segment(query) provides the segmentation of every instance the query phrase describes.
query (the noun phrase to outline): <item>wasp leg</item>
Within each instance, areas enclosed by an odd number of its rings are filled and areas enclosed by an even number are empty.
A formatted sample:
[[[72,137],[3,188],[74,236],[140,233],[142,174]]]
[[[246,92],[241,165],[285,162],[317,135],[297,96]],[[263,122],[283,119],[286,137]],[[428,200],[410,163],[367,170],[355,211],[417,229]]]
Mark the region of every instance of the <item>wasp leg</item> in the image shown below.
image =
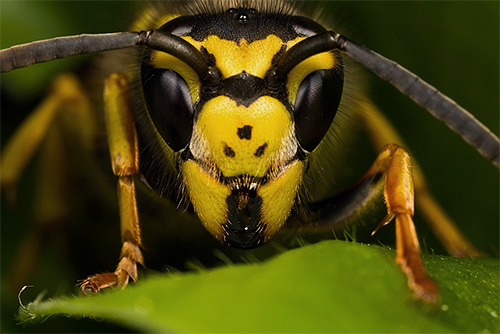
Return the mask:
[[[389,144],[383,152],[382,155],[388,154],[388,158],[382,157],[383,160],[389,160],[385,184],[384,193],[389,215],[395,215],[396,227],[397,261],[407,276],[409,286],[415,293],[417,298],[429,302],[436,302],[439,293],[436,285],[427,275],[420,256],[420,248],[414,224],[412,218],[414,211],[414,194],[410,156],[405,150],[394,144]]]
[[[3,149],[1,163],[0,187],[11,195],[9,199],[13,199],[15,188],[21,174],[43,141],[50,128],[55,124],[58,115],[62,122],[62,126],[72,123],[78,123],[75,129],[79,139],[83,142],[84,148],[88,149],[93,143],[96,133],[95,120],[91,111],[90,102],[75,77],[69,74],[65,74],[58,77],[54,82],[48,96],[21,125]],[[73,122],[67,122],[68,117]]]
[[[72,74],[64,74],[55,79],[47,96],[22,124],[3,148],[0,166],[0,185],[7,201],[11,205],[16,203],[16,190],[17,184],[24,170],[37,151],[39,155],[36,167],[36,182],[34,186],[34,202],[33,216],[34,226],[21,242],[19,249],[14,256],[13,266],[10,270],[8,285],[15,291],[19,291],[20,287],[32,278],[41,253],[42,239],[55,236],[60,230],[58,225],[68,217],[68,182],[70,175],[67,163],[67,158],[69,146],[65,135],[69,133],[75,136],[74,142],[80,144],[82,149],[89,151],[94,142],[97,130],[96,123],[91,104],[77,79]]]
[[[121,227],[122,246],[119,264],[113,273],[96,274],[87,278],[81,285],[81,291],[85,294],[100,292],[103,288],[114,286],[124,288],[128,283],[130,278],[135,282],[137,278],[137,263],[143,265],[143,259],[141,251],[141,240],[133,176],[139,173],[138,148],[137,136],[133,121],[129,88],[125,75],[119,74],[113,74],[106,80],[104,93],[105,107],[105,119],[113,171],[118,177],[118,192]]]
[[[413,184],[410,157],[404,149],[395,144],[388,144],[383,149],[374,163],[361,179],[352,187],[340,195],[311,204],[308,211],[303,213],[289,223],[302,225],[306,228],[325,229],[330,228],[337,229],[355,222],[364,215],[370,212],[385,199],[387,210],[387,215],[377,228],[387,224],[394,218],[396,222],[397,261],[408,278],[408,285],[414,293],[416,298],[425,302],[436,303],[439,291],[435,283],[426,274],[420,254],[420,247],[412,218],[414,211]],[[314,223],[305,223],[310,221]]]
[[[430,192],[425,180],[424,174],[419,167],[414,165],[413,168],[414,178],[415,198],[418,210],[423,214],[430,227],[441,242],[450,255],[457,257],[480,256],[481,254],[461,232]],[[377,108],[369,103],[364,103],[362,116],[364,127],[366,128],[375,148],[379,151],[386,143],[397,143],[398,145],[405,146],[403,141],[391,124],[380,112]]]
[[[44,239],[54,236],[60,230],[59,225],[68,217],[67,195],[68,167],[64,158],[65,156],[64,137],[59,126],[50,127],[40,148],[40,155],[38,159],[36,182],[34,188],[33,214],[32,218],[34,225],[23,238],[14,258],[13,265],[9,272],[8,286],[14,292],[18,292],[21,287],[34,276],[39,260]]]

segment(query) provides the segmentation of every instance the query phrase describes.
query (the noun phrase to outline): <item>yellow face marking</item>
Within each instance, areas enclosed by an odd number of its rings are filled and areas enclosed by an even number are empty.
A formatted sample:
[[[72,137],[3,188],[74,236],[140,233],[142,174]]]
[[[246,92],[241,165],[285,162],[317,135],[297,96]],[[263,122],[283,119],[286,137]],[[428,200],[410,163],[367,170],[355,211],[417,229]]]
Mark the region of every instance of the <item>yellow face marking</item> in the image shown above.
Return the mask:
[[[182,163],[181,168],[187,190],[190,196],[190,199],[197,214],[206,229],[221,242],[223,235],[222,225],[227,222],[227,212],[228,212],[226,200],[231,193],[230,187],[221,183],[216,180],[200,166],[193,161],[189,160]]]
[[[293,105],[295,102],[297,91],[302,81],[311,73],[317,70],[328,69],[333,68],[336,64],[335,60],[335,56],[330,52],[325,52],[313,56],[303,61],[293,68],[288,75],[287,86],[290,101]],[[288,49],[299,42],[305,39],[307,37],[300,37],[288,42]]]
[[[286,221],[290,214],[291,209],[295,201],[305,168],[305,165],[302,161],[296,160],[286,167],[286,169],[277,177],[264,184],[257,189],[257,194],[262,198],[261,215],[261,221],[266,224],[265,235],[271,237],[275,235],[281,228]]]
[[[204,41],[199,42],[189,37],[184,38],[198,49],[203,47],[216,58],[216,65],[221,72],[223,78],[227,78],[245,71],[250,74],[262,78],[270,68],[273,56],[279,51],[284,42],[278,37],[274,35],[268,35],[265,39],[253,41],[252,43],[248,43],[246,40],[242,39],[238,43],[234,41],[225,40],[213,35],[209,35]]]
[[[196,158],[214,164],[222,173],[226,177],[245,175],[263,177],[274,164],[283,163],[292,157],[297,148],[291,116],[281,102],[268,96],[262,96],[248,107],[242,105],[238,106],[235,101],[225,96],[218,96],[205,104],[194,127],[193,136],[190,147],[191,151]]]

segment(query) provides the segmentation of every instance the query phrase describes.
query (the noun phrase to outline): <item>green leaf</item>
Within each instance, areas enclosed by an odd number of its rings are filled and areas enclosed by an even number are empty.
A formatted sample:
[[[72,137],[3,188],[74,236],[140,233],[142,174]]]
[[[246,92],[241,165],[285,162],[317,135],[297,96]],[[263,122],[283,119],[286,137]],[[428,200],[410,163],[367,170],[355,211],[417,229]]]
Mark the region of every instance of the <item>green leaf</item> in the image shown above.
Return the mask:
[[[426,262],[430,275],[435,278],[442,290],[441,306],[434,308],[412,300],[405,278],[394,261],[394,252],[381,247],[338,241],[326,241],[286,252],[261,264],[230,265],[225,267],[194,273],[155,274],[122,291],[114,290],[98,296],[62,298],[28,304],[21,312],[21,319],[41,320],[48,316],[57,314],[80,317],[89,317],[107,320],[135,330],[156,332],[395,332],[499,332],[498,305],[499,267],[497,261],[492,259],[460,259],[441,256],[427,256]]]

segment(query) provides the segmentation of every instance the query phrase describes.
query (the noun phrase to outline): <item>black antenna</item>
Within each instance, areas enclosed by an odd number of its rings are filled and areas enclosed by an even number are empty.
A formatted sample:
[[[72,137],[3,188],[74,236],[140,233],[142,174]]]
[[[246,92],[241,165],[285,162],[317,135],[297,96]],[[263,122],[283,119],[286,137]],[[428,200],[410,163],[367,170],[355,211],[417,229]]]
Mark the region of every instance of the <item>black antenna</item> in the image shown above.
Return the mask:
[[[130,32],[122,32],[118,33],[98,34],[86,34],[75,36],[60,37],[28,43],[11,47],[0,51],[0,65],[1,73],[9,72],[15,69],[23,68],[35,64],[68,57],[98,52],[125,48],[137,45],[142,43],[146,40],[149,33],[145,32],[138,33]]]
[[[189,65],[199,75],[202,80],[206,78],[208,71],[207,63],[201,53],[194,46],[177,36],[154,30],[155,31],[125,32],[102,34],[86,34],[74,36],[59,37],[15,46],[6,49],[0,50],[0,72],[3,73],[35,64],[73,56],[126,48],[138,45],[144,45],[156,50],[162,51],[168,53],[181,59]]]
[[[345,51],[354,60],[370,70],[382,79],[389,82],[399,90],[428,111],[438,119],[442,120],[447,126],[457,133],[467,142],[498,167],[500,167],[500,139],[466,110],[460,106],[454,101],[414,74],[396,63],[358,44],[335,32],[329,31],[308,38],[298,43],[283,54],[278,61],[274,74],[279,78],[283,78],[297,65],[302,61],[316,54],[337,49]]]

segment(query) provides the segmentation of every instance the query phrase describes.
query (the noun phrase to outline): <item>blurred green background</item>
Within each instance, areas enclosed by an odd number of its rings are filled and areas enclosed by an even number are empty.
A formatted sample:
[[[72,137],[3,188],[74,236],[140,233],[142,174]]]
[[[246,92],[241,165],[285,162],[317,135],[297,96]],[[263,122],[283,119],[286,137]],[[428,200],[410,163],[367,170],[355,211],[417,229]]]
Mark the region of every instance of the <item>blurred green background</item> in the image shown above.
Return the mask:
[[[336,2],[324,1],[317,4],[307,3],[324,9],[323,17],[335,30],[401,64],[422,77],[470,111],[495,133],[499,134],[499,3],[463,1],[435,2]],[[366,78],[371,97],[393,122],[404,138],[428,179],[431,189],[439,201],[468,237],[483,251],[493,256],[498,256],[499,240],[499,171],[446,127],[389,85],[368,73]],[[0,1],[0,43],[2,48],[34,40],[64,35],[119,31],[124,30],[142,5],[134,2]],[[108,201],[102,201],[84,213],[96,220],[89,228],[62,233],[74,237],[65,241],[49,237],[41,248],[41,258],[33,279],[34,291],[26,293],[25,299],[32,299],[46,287],[50,295],[75,292],[74,281],[90,273],[112,269],[118,256],[119,236],[115,204],[109,204],[111,213],[105,213]],[[1,332],[27,332],[124,331],[113,326],[88,320],[57,319],[32,327],[16,326],[13,317],[18,307],[15,293],[7,290],[5,283],[13,264],[13,258],[23,237],[33,227],[30,218],[31,185],[36,177],[34,168],[30,166],[19,190],[19,204],[11,210],[2,199],[1,226],[1,256],[2,291]],[[57,73],[83,68],[88,56],[42,64],[1,76],[1,132],[2,146],[29,112],[46,93],[47,86]],[[416,220],[420,238],[429,252],[443,253],[441,247],[417,213]],[[164,253],[163,244],[146,244],[146,262],[156,270],[165,270],[165,265],[179,265],[169,262],[169,258],[149,260],[155,253]],[[368,150],[356,153],[357,171],[364,171],[374,159],[375,153]],[[388,243],[394,241],[394,227],[389,225],[376,235]],[[193,239],[185,241],[190,253],[182,259],[203,258],[205,254],[197,255]],[[166,223],[145,225],[154,233]],[[208,237],[208,249],[216,246]],[[99,265],[83,264],[83,259]],[[143,212],[151,208],[142,206],[138,209]],[[180,244],[185,237],[175,236]],[[183,248],[174,248],[176,252],[183,252]],[[81,234],[82,241],[74,241]]]

